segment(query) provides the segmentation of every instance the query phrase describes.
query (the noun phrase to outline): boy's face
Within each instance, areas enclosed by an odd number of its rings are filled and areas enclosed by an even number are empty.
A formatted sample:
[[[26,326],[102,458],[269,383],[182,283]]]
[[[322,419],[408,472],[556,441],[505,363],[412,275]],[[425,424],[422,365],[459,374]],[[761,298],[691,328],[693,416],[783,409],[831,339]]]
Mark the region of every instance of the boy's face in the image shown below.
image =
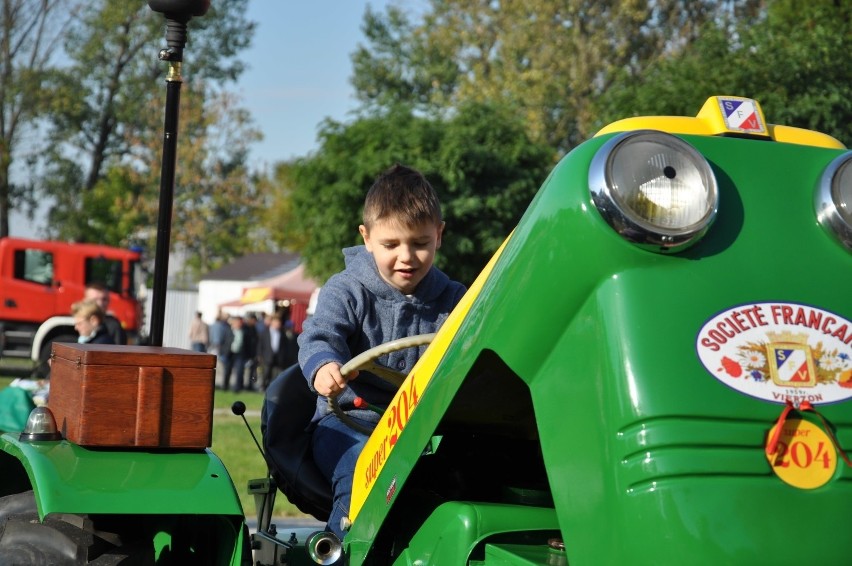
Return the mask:
[[[380,220],[368,231],[364,225],[359,226],[359,231],[363,238],[366,248],[373,256],[380,275],[384,281],[404,294],[412,294],[432,266],[436,251],[440,246],[444,223],[437,225],[431,222],[420,224],[414,227],[408,227],[392,221]]]

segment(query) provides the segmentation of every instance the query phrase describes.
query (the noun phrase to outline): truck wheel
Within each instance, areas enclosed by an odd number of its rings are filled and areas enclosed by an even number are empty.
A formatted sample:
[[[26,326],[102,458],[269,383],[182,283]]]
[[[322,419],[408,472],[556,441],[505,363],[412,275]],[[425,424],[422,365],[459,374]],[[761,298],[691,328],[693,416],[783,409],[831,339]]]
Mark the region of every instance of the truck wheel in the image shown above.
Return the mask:
[[[52,351],[52,346],[54,342],[69,343],[67,342],[76,343],[77,341],[77,336],[70,334],[60,334],[46,342],[42,346],[39,355],[39,360],[34,372],[35,376],[43,379],[49,377],[50,370],[49,361]]]

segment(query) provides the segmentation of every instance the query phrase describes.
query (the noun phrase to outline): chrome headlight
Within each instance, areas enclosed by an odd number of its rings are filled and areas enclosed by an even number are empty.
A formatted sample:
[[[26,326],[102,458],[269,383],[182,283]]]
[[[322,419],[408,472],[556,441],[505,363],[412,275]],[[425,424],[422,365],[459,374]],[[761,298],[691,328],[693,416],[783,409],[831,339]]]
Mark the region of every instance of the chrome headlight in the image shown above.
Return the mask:
[[[715,218],[718,207],[718,190],[716,180],[708,163],[693,147],[677,137],[666,133],[650,130],[640,130],[617,135],[605,143],[593,158],[589,173],[590,190],[594,203],[606,221],[623,237],[629,241],[659,251],[677,251],[692,244],[705,233]]]
[[[846,153],[834,159],[825,169],[820,180],[815,197],[815,205],[818,222],[831,233],[848,249],[852,250],[852,153]]]

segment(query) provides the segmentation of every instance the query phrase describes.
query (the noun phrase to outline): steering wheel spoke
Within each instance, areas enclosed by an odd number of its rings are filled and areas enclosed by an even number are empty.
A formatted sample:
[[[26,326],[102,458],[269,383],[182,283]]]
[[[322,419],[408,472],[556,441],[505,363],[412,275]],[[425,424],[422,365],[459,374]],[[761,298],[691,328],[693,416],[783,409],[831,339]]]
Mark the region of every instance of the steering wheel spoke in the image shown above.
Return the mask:
[[[364,365],[360,369],[371,373],[394,385],[398,388],[402,385],[406,378],[406,374],[386,367],[373,361]]]

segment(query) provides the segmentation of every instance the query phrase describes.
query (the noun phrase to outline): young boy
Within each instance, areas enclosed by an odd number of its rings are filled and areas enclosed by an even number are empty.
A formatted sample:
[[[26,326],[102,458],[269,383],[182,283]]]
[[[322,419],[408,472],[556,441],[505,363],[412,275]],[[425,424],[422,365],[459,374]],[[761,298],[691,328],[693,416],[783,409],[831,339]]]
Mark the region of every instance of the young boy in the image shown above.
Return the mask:
[[[327,527],[342,539],[345,534],[339,521],[348,515],[355,464],[367,438],[343,423],[327,409],[327,396],[337,396],[339,405],[356,422],[372,430],[380,417],[375,412],[355,408],[353,402],[357,396],[376,406],[387,407],[396,392],[392,386],[366,371],[347,376],[341,375],[340,366],[369,348],[403,337],[435,332],[467,290],[463,285],[450,279],[433,265],[436,251],[440,246],[444,227],[438,199],[432,187],[420,172],[397,164],[379,176],[366,195],[362,224],[358,227],[365,245],[343,249],[346,270],[331,277],[322,288],[314,315],[307,320],[298,339],[300,366],[311,387],[319,394],[313,439],[313,454],[320,470],[330,481],[333,491],[333,508]],[[425,347],[402,350],[381,357],[378,362],[403,373],[409,373]]]

